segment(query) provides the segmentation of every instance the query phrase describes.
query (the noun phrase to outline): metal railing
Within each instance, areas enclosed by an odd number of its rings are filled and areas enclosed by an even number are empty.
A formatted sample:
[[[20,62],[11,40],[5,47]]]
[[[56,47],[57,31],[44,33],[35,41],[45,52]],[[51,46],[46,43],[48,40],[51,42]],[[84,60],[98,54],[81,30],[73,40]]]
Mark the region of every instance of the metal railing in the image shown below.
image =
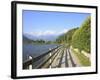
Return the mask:
[[[58,54],[59,50],[60,50],[61,46],[58,46],[52,49],[50,49],[45,53],[37,57],[33,58],[32,57],[27,60],[23,62],[23,69],[30,69],[30,65],[32,69],[44,68],[48,68],[52,66],[51,65],[55,58]]]

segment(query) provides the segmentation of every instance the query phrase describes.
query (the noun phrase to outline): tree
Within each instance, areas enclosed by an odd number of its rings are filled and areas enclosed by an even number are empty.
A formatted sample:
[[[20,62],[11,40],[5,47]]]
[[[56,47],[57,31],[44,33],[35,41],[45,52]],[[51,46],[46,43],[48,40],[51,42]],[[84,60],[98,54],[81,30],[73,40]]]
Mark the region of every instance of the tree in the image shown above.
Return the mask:
[[[64,43],[65,43],[69,46],[70,46],[72,38],[72,36],[74,33],[78,28],[73,28],[75,29],[72,29],[65,33],[59,36],[56,40],[56,42],[61,43],[59,44]]]
[[[88,17],[87,18],[83,23],[80,28],[76,31],[72,37],[72,45],[74,48],[78,48],[81,52],[81,50],[85,50],[85,51],[90,53],[90,48],[91,44],[90,46],[91,38],[91,17],[90,16]]]

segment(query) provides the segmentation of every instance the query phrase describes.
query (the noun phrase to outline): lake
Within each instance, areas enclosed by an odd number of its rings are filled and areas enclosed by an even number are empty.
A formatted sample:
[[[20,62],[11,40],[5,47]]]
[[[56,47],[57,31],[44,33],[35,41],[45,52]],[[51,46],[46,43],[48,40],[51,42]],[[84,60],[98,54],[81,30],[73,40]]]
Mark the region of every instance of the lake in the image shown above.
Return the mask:
[[[50,48],[54,48],[59,45],[55,44],[44,44],[40,45],[32,44],[23,44],[23,61],[27,60],[29,55],[30,56],[31,56],[35,58],[36,57],[47,52]]]

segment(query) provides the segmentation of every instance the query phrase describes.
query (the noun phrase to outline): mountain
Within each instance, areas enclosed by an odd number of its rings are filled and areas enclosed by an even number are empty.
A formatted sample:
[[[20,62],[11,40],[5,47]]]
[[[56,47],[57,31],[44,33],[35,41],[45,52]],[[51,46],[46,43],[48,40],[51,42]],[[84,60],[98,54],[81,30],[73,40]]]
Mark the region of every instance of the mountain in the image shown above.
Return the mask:
[[[31,40],[37,40],[38,38],[29,34],[24,34],[25,37]]]
[[[31,42],[31,39],[27,38],[24,34],[23,37],[23,41],[26,42]]]
[[[47,41],[52,41],[56,40],[57,36],[53,35],[42,35],[37,37],[39,39],[41,39]]]
[[[26,41],[31,40],[29,39],[25,36],[23,34],[23,40]]]
[[[59,36],[53,35],[43,35],[37,36],[28,34],[24,34],[24,37],[25,35],[28,39],[33,40],[40,40],[41,39],[47,41],[52,41],[57,40],[55,39]]]

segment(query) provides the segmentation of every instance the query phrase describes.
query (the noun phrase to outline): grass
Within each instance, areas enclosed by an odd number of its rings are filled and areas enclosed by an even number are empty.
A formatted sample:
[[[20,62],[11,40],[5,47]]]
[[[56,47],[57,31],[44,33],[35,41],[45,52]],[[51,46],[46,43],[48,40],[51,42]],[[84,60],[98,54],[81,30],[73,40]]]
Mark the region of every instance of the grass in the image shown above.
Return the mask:
[[[88,58],[81,53],[79,52],[75,52],[77,51],[72,50],[73,52],[78,58],[82,66],[90,66],[91,64],[90,60],[88,59],[90,58]]]

